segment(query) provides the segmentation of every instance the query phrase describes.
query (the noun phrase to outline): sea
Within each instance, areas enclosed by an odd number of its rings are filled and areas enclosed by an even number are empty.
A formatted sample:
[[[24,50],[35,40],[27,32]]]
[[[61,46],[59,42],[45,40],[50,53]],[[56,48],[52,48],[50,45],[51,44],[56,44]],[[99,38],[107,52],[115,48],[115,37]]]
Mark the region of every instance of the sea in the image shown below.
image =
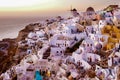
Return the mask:
[[[68,18],[70,15],[67,10],[65,13],[59,15],[49,16],[38,16],[32,17],[34,16],[30,17],[26,16],[28,17],[0,17],[0,40],[1,40],[5,38],[16,38],[17,37],[20,30],[24,29],[26,25],[33,23],[40,23],[42,21],[46,21],[44,20],[54,18],[58,16],[62,16],[64,18]]]
[[[19,31],[25,28],[25,26],[31,23],[39,23],[37,22],[41,23],[40,22],[45,20],[46,19],[48,18],[44,17],[31,17],[27,18],[21,17],[14,17],[10,18],[12,17],[5,18],[1,17],[3,18],[0,18],[0,40],[4,39],[5,38],[16,38],[18,35]]]

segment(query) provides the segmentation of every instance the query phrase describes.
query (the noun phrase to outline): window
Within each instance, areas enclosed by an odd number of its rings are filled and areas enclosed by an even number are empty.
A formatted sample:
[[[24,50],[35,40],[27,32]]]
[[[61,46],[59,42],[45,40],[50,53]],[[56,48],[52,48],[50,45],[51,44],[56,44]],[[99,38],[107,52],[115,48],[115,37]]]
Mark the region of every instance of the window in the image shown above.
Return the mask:
[[[87,46],[84,44],[83,44],[82,43],[83,47]]]
[[[65,43],[65,48],[67,46]]]
[[[82,62],[80,62],[80,65],[82,65]]]
[[[89,44],[86,45],[89,46]]]
[[[59,53],[59,51],[55,52],[58,53]]]
[[[93,45],[91,44],[90,44],[91,46]]]
[[[58,44],[58,47],[60,47],[60,44]]]

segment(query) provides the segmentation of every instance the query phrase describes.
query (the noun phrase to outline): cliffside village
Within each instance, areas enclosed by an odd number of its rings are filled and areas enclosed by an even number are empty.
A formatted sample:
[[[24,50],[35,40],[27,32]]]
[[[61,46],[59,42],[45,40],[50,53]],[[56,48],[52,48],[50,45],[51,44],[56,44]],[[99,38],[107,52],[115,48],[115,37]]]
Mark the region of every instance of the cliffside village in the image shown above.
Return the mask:
[[[53,19],[49,19],[41,23],[29,24],[29,29],[31,28],[34,30],[29,31],[28,35],[25,38],[18,41],[18,47],[21,51],[21,54],[14,56],[16,62],[19,58],[16,56],[23,56],[22,60],[16,65],[13,66],[5,72],[0,75],[0,80],[120,80],[120,6],[116,5],[111,5],[106,8],[100,11],[96,12],[93,7],[88,7],[85,12],[78,13],[77,9],[72,9],[70,10],[72,15],[73,16],[66,19],[65,19],[60,16],[57,17]],[[1,47],[0,49],[4,51],[4,47]]]

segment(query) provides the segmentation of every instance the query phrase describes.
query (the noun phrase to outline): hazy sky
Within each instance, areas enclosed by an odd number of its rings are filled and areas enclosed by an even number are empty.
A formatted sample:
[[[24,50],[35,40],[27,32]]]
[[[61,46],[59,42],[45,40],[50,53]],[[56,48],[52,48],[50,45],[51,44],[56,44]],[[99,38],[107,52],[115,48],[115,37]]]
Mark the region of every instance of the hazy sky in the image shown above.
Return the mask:
[[[85,11],[87,7],[91,6],[95,8],[95,10],[103,9],[105,7],[111,4],[119,4],[120,2],[120,0],[0,0],[0,18],[1,16],[3,17],[14,16],[12,17],[17,16],[21,16],[19,17],[24,16],[46,16],[51,15],[51,16],[56,14],[57,15],[61,14],[69,10],[71,5],[80,11]]]

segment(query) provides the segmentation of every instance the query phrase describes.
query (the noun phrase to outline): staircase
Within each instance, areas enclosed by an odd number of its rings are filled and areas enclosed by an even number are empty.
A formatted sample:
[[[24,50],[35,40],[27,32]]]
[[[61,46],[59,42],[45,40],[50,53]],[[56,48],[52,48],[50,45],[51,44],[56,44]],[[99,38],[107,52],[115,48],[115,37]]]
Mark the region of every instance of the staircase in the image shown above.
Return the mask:
[[[50,47],[45,51],[47,52],[43,53],[43,59],[47,59],[50,55]]]

